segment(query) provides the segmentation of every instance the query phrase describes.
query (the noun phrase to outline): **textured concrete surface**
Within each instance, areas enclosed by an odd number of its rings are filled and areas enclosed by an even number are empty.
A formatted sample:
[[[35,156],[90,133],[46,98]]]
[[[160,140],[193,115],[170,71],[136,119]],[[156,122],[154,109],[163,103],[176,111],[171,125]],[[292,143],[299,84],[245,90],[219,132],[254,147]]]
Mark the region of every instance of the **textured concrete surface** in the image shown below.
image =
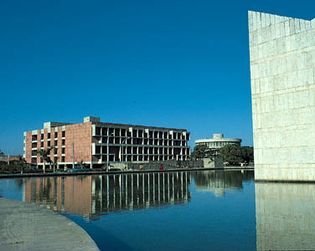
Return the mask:
[[[95,243],[85,231],[73,222],[63,216],[44,208],[39,208],[34,205],[0,198],[0,250],[4,250],[9,251],[13,250],[52,251],[65,251],[69,250],[88,251],[95,251],[99,250]]]
[[[257,250],[315,250],[315,184],[280,183],[255,183],[256,203],[256,232]]]
[[[253,125],[255,158],[255,180],[285,180],[308,181],[315,180],[315,49],[315,18],[312,21],[249,11],[250,53],[251,87],[252,97]]]

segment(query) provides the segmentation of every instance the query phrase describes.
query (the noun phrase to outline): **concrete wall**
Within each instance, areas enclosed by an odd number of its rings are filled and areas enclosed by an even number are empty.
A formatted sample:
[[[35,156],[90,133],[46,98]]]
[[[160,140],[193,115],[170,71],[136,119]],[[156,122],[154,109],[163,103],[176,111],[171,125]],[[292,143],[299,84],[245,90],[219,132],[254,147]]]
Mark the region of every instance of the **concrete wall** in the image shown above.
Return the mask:
[[[255,183],[256,205],[256,238],[257,250],[314,250],[315,244],[315,184],[278,183]]]
[[[255,180],[315,180],[315,51],[315,19],[310,21],[255,12],[249,12],[250,56],[252,103],[255,159]]]

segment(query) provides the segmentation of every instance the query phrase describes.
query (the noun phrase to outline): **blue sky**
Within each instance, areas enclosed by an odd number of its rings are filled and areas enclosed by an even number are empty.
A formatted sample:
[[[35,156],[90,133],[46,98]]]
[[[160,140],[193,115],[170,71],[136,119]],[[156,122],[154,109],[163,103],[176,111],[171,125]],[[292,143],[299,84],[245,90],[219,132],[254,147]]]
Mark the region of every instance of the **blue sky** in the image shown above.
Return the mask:
[[[43,121],[81,122],[85,115],[101,116],[101,121],[186,128],[192,133],[191,146],[195,139],[209,137],[216,132],[222,132],[228,137],[241,137],[244,145],[252,145],[252,135],[247,10],[254,10],[307,19],[315,18],[315,0],[222,0],[218,1],[192,0],[138,0],[84,1],[72,0],[30,1],[0,0],[1,37],[0,42],[0,76],[1,92],[0,149],[10,154],[21,154],[23,147],[23,131],[41,128]]]

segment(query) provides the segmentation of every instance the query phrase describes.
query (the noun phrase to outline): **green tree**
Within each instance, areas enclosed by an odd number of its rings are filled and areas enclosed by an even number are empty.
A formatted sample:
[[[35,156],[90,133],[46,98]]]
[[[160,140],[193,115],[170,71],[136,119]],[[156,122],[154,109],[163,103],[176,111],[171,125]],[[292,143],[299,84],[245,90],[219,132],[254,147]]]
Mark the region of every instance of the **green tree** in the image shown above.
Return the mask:
[[[217,151],[213,149],[209,149],[206,145],[196,145],[192,153],[192,158],[194,159],[209,158],[213,160],[216,156],[217,155]]]
[[[208,149],[206,145],[196,145],[194,148],[194,149],[192,153],[192,158],[195,159],[205,158],[206,156],[207,151]]]
[[[241,147],[241,151],[243,162],[249,163],[254,161],[254,154],[253,147],[247,146],[243,146],[245,147]]]
[[[221,148],[220,147],[219,154],[221,158],[222,158],[223,162],[227,162],[231,165],[238,165],[242,162],[243,162],[241,147],[239,145],[233,144],[228,144],[230,145],[226,145]]]
[[[53,148],[48,148],[46,149],[40,149],[37,153],[39,156],[43,158],[43,171],[45,174],[45,164],[48,163],[49,163],[51,169],[52,161],[50,157],[50,153]]]

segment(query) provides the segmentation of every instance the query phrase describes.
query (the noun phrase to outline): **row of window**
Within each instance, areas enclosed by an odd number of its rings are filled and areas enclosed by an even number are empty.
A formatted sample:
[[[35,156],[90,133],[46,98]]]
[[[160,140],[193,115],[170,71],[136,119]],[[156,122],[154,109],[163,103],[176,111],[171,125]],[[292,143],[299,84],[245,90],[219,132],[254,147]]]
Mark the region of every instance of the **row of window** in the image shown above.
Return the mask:
[[[184,153],[186,149],[186,151],[189,152],[189,148],[185,148],[163,147],[165,148],[159,147],[126,147],[122,148],[116,147],[109,147],[109,152],[112,153],[117,153],[120,151],[123,153],[132,154],[130,153],[137,154],[154,154],[172,154],[173,151],[180,152],[181,148]],[[96,146],[95,149],[95,154],[107,154],[107,147],[103,146],[104,147],[98,146]]]
[[[36,141],[38,139],[38,135],[37,134],[33,134],[32,137],[32,141]],[[41,133],[40,136],[40,140],[44,140],[44,133]],[[58,132],[54,132],[54,138],[58,138]],[[51,137],[51,133],[47,133],[47,139],[50,139]],[[65,131],[62,131],[62,136],[64,139],[65,135]]]
[[[115,128],[97,127],[95,129],[95,135],[100,136],[105,136],[112,135],[117,137],[121,136],[122,137],[130,137],[137,138],[135,137],[141,138],[145,137],[146,138],[152,138],[159,139],[163,137],[163,135],[165,139],[179,139],[189,140],[189,135],[187,132],[187,139],[186,139],[185,135],[182,134],[182,132],[173,132],[173,135],[168,133],[169,132],[161,131],[149,131],[148,134],[145,130],[137,129],[133,129],[131,133],[128,129]]]
[[[188,159],[188,156],[170,155],[127,155],[123,155],[121,161],[159,161],[176,159],[180,160],[184,160]],[[93,161],[99,161],[106,162],[107,160],[107,156],[102,156],[98,158],[94,157]],[[118,161],[118,159],[117,157],[113,155],[109,155],[109,161]]]
[[[205,145],[210,148],[213,147],[222,147],[226,145],[234,144],[238,144],[234,142],[201,142],[203,143],[198,143],[198,145]]]
[[[32,148],[44,147],[44,142],[32,142]],[[58,140],[54,140],[54,142],[53,146],[58,146]],[[52,145],[50,141],[47,141],[47,147],[51,147]],[[65,139],[62,139],[61,144],[63,146],[65,146]]]
[[[62,156],[60,160],[59,159],[58,157],[54,157],[53,160],[54,163],[61,162],[65,162],[65,156]],[[35,164],[37,163],[37,159],[36,157],[32,157],[31,159],[31,163]],[[41,156],[39,159],[39,163],[44,163],[43,159]]]
[[[60,149],[58,150],[59,149],[57,148],[55,148],[51,150],[50,154],[53,152],[54,155],[58,154],[58,151],[59,151],[61,151],[61,154],[65,154],[65,148],[61,148],[61,150]],[[31,156],[37,156],[38,154],[38,150],[32,150],[31,154],[33,155]]]
[[[178,146],[186,146],[187,144],[187,142],[183,140],[170,140],[154,139],[156,140],[150,139],[139,139],[141,138],[126,139],[110,137],[108,143],[111,144],[122,144],[145,145],[158,145],[173,146],[171,145]],[[107,144],[107,137],[102,137],[102,139],[101,140],[96,139],[96,142],[100,142],[100,141],[104,144]]]

